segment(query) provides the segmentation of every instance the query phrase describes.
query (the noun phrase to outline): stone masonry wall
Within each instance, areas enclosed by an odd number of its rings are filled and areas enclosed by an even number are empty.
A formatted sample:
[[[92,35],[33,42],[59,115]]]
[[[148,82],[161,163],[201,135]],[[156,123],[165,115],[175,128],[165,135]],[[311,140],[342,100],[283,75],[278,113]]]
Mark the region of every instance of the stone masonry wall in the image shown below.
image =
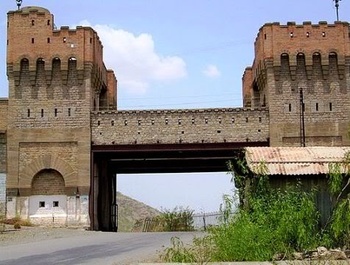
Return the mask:
[[[253,141],[259,141],[264,142],[268,141],[269,135],[269,124],[268,111],[265,109],[256,109],[256,110],[236,108],[234,109],[171,110],[126,111],[95,112],[91,113],[92,141],[93,145],[126,144],[148,144],[197,143],[239,142]]]

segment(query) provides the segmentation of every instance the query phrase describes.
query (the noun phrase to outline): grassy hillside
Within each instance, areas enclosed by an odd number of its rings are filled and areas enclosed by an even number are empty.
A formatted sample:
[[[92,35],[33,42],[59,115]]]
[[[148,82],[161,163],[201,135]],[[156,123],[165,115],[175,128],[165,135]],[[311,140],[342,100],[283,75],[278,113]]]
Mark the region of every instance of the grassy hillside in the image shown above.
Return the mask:
[[[118,218],[118,232],[130,232],[136,220],[142,219],[147,217],[151,217],[159,215],[159,211],[143,203],[133,199],[118,192],[117,195],[117,200],[119,213]]]

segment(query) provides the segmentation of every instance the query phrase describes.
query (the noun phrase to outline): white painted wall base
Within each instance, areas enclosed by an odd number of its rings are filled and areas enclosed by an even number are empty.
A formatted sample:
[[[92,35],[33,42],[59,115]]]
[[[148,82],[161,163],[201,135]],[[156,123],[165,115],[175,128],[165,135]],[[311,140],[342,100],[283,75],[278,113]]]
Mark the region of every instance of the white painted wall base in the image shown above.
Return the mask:
[[[19,216],[23,219],[28,219],[35,225],[60,227],[65,226],[71,227],[72,226],[81,226],[88,227],[90,224],[89,220],[88,201],[88,196],[82,196],[78,197],[74,196],[58,195],[34,195],[36,196],[24,197],[7,197],[7,218],[13,218]]]

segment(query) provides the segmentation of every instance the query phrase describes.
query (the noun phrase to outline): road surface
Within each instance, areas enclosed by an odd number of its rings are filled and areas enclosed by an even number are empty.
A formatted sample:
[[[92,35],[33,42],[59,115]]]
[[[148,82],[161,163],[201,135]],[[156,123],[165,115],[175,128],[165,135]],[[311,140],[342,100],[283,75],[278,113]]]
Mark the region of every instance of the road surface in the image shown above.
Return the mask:
[[[190,243],[193,237],[203,235],[200,233],[184,232],[172,233],[119,233],[97,232],[92,231],[86,235],[80,235],[64,238],[49,239],[36,242],[33,237],[33,242],[12,244],[5,246],[0,246],[0,265],[45,265],[58,264],[62,265],[85,264],[90,265],[94,264],[115,265],[137,264],[137,262],[154,261],[158,258],[159,252],[165,246],[169,246],[171,237],[175,236],[180,238],[186,243]]]

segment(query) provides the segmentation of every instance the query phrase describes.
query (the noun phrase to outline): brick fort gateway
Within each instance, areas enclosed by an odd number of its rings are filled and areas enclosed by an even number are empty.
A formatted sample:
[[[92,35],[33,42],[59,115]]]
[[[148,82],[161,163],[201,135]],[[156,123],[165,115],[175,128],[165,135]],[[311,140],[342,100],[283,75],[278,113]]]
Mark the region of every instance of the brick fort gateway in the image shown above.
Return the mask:
[[[50,11],[41,7],[25,7],[8,12],[7,31],[7,70],[9,97],[0,101],[0,173],[6,176],[7,217],[20,216],[34,223],[52,225],[87,225],[96,230],[117,230],[117,205],[115,197],[115,173],[226,171],[226,161],[235,155],[235,151],[247,146],[300,146],[301,142],[309,146],[344,146],[350,144],[348,137],[350,110],[350,29],[348,22],[336,22],[330,25],[326,22],[297,24],[292,21],[283,26],[278,23],[267,23],[259,29],[254,46],[255,56],[252,66],[246,68],[243,75],[243,108],[155,110],[117,110],[117,81],[114,72],[106,67],[103,61],[103,48],[96,31],[90,27],[78,27],[74,29],[67,27],[54,28],[54,18]],[[304,127],[301,126],[301,94],[304,102]]]

